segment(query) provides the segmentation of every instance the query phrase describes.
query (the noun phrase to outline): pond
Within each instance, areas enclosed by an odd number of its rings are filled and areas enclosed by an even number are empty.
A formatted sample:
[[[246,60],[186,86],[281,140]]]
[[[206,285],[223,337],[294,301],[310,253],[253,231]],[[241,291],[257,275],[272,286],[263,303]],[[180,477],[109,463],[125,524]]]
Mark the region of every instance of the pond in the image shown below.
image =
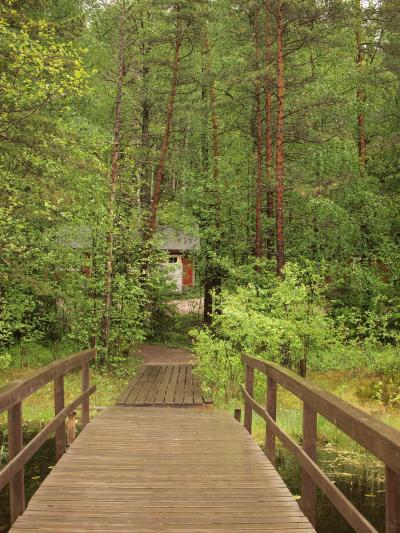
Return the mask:
[[[385,528],[384,505],[385,507],[384,474],[382,465],[373,458],[357,452],[338,452],[326,446],[319,449],[318,456],[319,463],[325,473],[334,480],[339,489],[350,499],[375,527],[379,531],[383,533]],[[40,484],[49,473],[55,461],[54,444],[54,439],[49,439],[26,466],[25,472],[26,496],[27,502]],[[318,494],[318,515],[317,532],[322,533],[349,533],[353,530],[323,495]],[[293,456],[279,446],[277,453],[277,464],[278,470],[291,491],[296,497],[301,494],[300,469]],[[9,526],[8,488],[0,492],[0,533],[8,532]]]
[[[378,531],[384,533],[385,529],[385,492],[384,469],[381,463],[368,454],[361,453],[356,451],[338,451],[325,446],[318,449],[318,463],[323,471],[372,524]],[[318,533],[350,533],[354,531],[331,504],[327,498],[318,490],[317,529]],[[277,468],[280,474],[296,499],[301,493],[301,470],[293,456],[280,446],[277,451]]]
[[[41,483],[50,472],[52,467],[55,463],[55,446],[54,437],[45,442],[39,450],[25,466],[25,486],[26,502],[28,502]],[[10,526],[9,503],[9,491],[7,486],[0,494],[0,533],[4,533],[8,531]],[[35,435],[26,435],[26,442],[29,442]]]

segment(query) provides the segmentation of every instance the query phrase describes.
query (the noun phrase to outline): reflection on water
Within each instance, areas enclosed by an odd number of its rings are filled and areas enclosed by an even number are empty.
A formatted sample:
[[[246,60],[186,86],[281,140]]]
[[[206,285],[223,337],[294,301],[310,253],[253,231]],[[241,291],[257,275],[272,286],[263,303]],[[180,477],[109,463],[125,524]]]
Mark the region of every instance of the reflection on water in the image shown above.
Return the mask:
[[[318,450],[318,462],[321,468],[344,494],[361,512],[379,532],[385,532],[385,495],[384,470],[382,464],[368,454],[362,454],[358,452],[342,452],[325,447]],[[354,531],[334,508],[326,497],[319,492],[318,497],[317,522],[317,533],[350,533]],[[280,447],[277,454],[277,464],[278,470],[291,491],[295,495],[301,495],[300,468],[291,454]]]
[[[55,446],[53,438],[46,441],[38,451],[26,465],[25,468],[25,486],[26,502],[28,502],[34,493],[51,470],[51,468],[55,463]],[[10,526],[9,503],[9,491],[7,486],[4,490],[0,492],[0,533],[4,533],[8,531]],[[32,439],[34,435],[27,435],[26,442]]]
[[[369,455],[361,454],[357,452],[338,452],[325,446],[318,453],[318,462],[324,472],[335,482],[338,487],[374,526],[378,531],[383,533],[385,529],[384,518],[385,495],[384,488],[384,471],[382,465]],[[28,501],[50,471],[55,461],[55,452],[54,439],[49,439],[33,457],[25,468],[26,499]],[[318,515],[317,529],[318,533],[349,533],[353,531],[325,497],[318,494]],[[296,496],[301,494],[300,469],[295,458],[280,446],[277,451],[277,466],[279,471],[292,493]],[[8,487],[0,493],[0,533],[6,533],[9,528],[9,502]],[[32,438],[31,434],[28,439]]]

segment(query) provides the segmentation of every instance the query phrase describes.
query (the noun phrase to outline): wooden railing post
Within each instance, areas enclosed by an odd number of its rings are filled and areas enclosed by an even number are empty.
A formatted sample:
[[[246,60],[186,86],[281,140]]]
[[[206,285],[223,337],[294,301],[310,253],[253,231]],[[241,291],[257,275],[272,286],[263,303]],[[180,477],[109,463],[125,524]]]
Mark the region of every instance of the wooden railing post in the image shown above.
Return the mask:
[[[246,366],[246,380],[245,387],[248,394],[252,397],[254,388],[254,369],[247,365]],[[252,429],[252,409],[250,405],[245,401],[244,410],[244,426],[251,435]]]
[[[87,361],[82,364],[82,392],[83,392],[89,389],[90,383],[89,366],[89,362]],[[82,420],[81,421],[82,429],[88,424],[89,420],[89,396],[83,400],[82,404],[81,415]]]
[[[266,410],[273,420],[276,420],[277,390],[277,383],[271,378],[267,377],[266,407]],[[265,453],[271,463],[275,466],[276,462],[276,452],[275,448],[276,442],[276,438],[274,432],[268,427],[268,423],[266,423],[265,446]]]
[[[317,411],[305,403],[303,405],[303,449],[315,463],[317,460],[317,450],[316,446],[317,440]],[[302,468],[302,510],[315,528],[316,524],[316,517],[317,499],[316,484],[308,474]]]
[[[65,408],[64,397],[64,376],[60,376],[54,379],[54,401],[55,413],[56,415]],[[65,423],[59,426],[55,432],[55,440],[56,462],[61,458],[65,451],[66,441]]]
[[[400,533],[400,476],[390,468],[385,466],[386,484],[386,533]]]
[[[22,408],[21,401],[8,410],[8,446],[9,460],[13,459],[21,451],[23,447],[22,414]],[[25,508],[24,474],[24,467],[22,467],[10,481],[10,505],[11,523],[12,525],[23,512]]]

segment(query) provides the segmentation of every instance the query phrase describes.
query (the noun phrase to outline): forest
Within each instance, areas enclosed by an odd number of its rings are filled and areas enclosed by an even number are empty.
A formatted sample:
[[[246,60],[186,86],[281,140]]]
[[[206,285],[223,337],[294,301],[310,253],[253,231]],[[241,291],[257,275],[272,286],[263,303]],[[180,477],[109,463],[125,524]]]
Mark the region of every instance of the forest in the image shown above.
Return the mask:
[[[188,348],[198,356],[198,371],[205,389],[225,408],[237,401],[243,376],[242,353],[273,361],[311,378],[399,429],[400,383],[400,6],[398,0],[3,0],[0,4],[0,385],[74,351],[97,347],[96,376],[105,391],[98,401],[107,403],[134,370],[131,354],[142,341]],[[168,251],[162,245],[163,227],[187,235],[200,245],[188,253],[197,273],[194,286],[180,294],[171,279]],[[194,299],[201,303],[201,312],[181,315],[170,302]],[[38,406],[28,411],[32,421],[46,420],[47,412]],[[294,434],[299,421],[286,419]],[[327,442],[335,439],[330,428],[325,428]],[[0,461],[5,453],[0,442]]]
[[[122,364],[131,347],[140,340],[156,338],[169,319],[166,304],[173,294],[163,262],[158,227],[168,226],[199,237],[201,247],[195,251],[197,296],[204,296],[204,328],[191,331],[197,352],[204,354],[204,372],[211,384],[236,373],[239,353],[244,350],[297,368],[318,370],[366,368],[382,376],[391,402],[397,399],[399,316],[399,52],[400,14],[396,1],[312,0],[183,1],[178,3],[159,0],[91,1],[69,0],[9,0],[1,4],[0,109],[0,212],[0,367],[24,366],[56,344],[58,350],[96,345],[103,365]]]

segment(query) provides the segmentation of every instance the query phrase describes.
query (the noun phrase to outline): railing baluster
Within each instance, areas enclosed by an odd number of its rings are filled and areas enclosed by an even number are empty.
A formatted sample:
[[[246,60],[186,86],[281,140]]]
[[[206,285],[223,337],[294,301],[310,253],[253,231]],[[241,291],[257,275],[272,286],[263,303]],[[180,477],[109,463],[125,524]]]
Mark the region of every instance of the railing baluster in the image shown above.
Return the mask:
[[[390,468],[386,466],[385,470],[386,478],[386,533],[400,533],[400,476]]]
[[[266,409],[269,415],[276,421],[277,390],[277,383],[271,378],[267,377],[266,405]],[[276,452],[275,448],[276,444],[276,439],[275,435],[268,426],[268,422],[266,425],[265,444],[265,453],[271,463],[275,466],[276,462]]]
[[[315,463],[317,459],[317,450],[316,446],[317,440],[317,411],[305,403],[303,405],[303,449],[311,458]],[[303,511],[314,527],[316,526],[316,515],[317,499],[316,484],[308,474],[302,469],[302,507]]]
[[[65,408],[64,397],[64,377],[63,375],[54,379],[54,401],[55,413],[56,415]],[[66,442],[66,438],[65,423],[58,427],[55,433],[55,440],[56,462],[61,458],[65,451]]]
[[[89,362],[87,361],[82,364],[82,392],[88,389],[90,385]],[[81,419],[82,429],[88,424],[89,420],[89,397],[87,397],[82,403],[81,415],[82,421]]]
[[[8,436],[9,460],[13,459],[23,448],[22,414],[22,408],[21,401],[8,410]],[[25,508],[24,474],[24,473],[24,467],[10,480],[10,505],[11,523],[12,525],[23,512]]]
[[[246,390],[250,396],[253,396],[254,384],[254,369],[247,365],[246,366]],[[252,429],[252,409],[250,405],[246,402],[245,403],[244,422],[244,426],[251,435]]]

